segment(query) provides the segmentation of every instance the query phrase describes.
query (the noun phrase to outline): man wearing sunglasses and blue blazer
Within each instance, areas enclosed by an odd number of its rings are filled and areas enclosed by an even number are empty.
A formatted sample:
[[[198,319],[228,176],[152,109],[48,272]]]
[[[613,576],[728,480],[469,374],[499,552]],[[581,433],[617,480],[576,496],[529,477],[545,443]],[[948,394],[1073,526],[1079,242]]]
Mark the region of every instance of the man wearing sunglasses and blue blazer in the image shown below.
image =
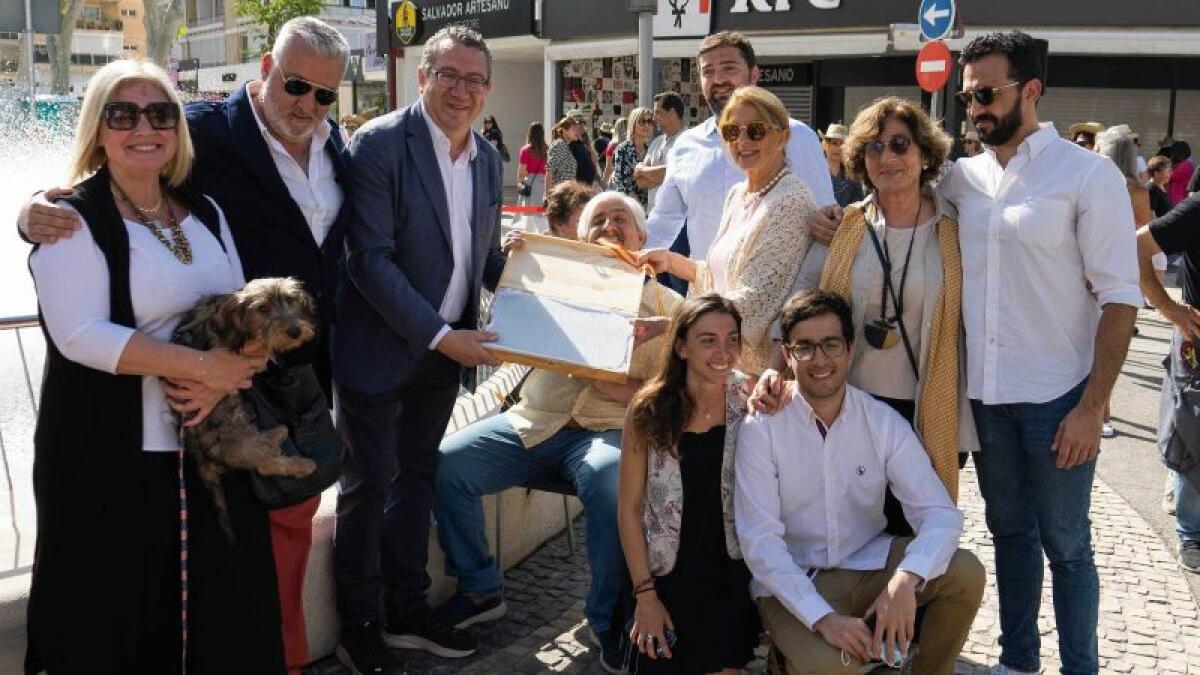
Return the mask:
[[[196,154],[189,180],[193,188],[216,199],[226,215],[247,278],[296,277],[317,303],[320,322],[316,340],[280,358],[288,365],[312,364],[328,396],[332,392],[329,341],[333,320],[333,299],[339,282],[345,232],[350,215],[344,142],[336,123],[327,116],[345,69],[349,46],[337,30],[313,17],[302,17],[283,24],[271,51],[262,57],[261,78],[244,84],[225,101],[188,103],[183,110]],[[289,671],[309,663],[302,599],[303,584],[311,540],[311,522],[320,500],[317,496],[296,505],[271,511],[254,533],[238,532],[244,544],[257,537],[270,537],[271,549],[247,545],[245,551],[272,550],[279,600],[283,650]],[[73,211],[59,208],[38,197],[22,213],[21,230],[31,241],[46,244],[71,235],[78,226]],[[227,569],[204,571],[269,593],[271,560],[249,562],[230,554]],[[180,411],[193,411],[206,403],[205,395],[172,389],[169,396],[182,402]]]
[[[356,216],[347,233],[347,279],[338,296],[338,321],[333,340],[334,377],[344,461],[335,538],[335,573],[342,630],[337,656],[358,673],[402,672],[388,647],[425,650],[443,657],[467,657],[477,648],[473,637],[438,620],[427,604],[427,554],[438,449],[453,409],[464,368],[499,364],[483,345],[493,337],[477,329],[481,287],[495,288],[505,261],[499,243],[501,160],[493,146],[472,129],[491,90],[491,55],[481,35],[463,26],[452,26],[435,33],[426,43],[417,77],[421,95],[416,103],[371,121],[358,130],[350,143],[351,189]]]

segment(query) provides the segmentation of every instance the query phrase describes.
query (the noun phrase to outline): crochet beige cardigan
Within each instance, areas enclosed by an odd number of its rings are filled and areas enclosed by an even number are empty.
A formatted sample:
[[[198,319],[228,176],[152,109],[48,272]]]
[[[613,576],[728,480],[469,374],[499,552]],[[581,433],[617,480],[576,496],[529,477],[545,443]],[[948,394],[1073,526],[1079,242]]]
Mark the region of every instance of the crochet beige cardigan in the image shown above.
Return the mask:
[[[743,350],[738,369],[757,377],[768,365],[774,346],[771,329],[791,290],[794,281],[811,243],[807,223],[816,208],[810,189],[800,178],[788,172],[765,197],[753,215],[753,220],[730,261],[726,276],[727,286],[723,295],[735,304],[742,316],[742,336]],[[743,181],[732,187],[726,198],[721,225],[714,241],[739,223],[732,223],[730,205],[743,198],[747,183]],[[713,291],[713,280],[706,261],[696,261],[696,277],[689,290],[689,297]]]

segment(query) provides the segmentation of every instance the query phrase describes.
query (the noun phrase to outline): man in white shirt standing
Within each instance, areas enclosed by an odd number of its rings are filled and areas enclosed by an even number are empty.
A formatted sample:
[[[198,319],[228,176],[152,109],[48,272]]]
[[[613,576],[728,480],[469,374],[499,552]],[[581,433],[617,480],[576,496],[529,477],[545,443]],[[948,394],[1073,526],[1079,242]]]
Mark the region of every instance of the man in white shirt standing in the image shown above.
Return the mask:
[[[984,568],[970,552],[957,548],[964,517],[951,501],[910,425],[889,407],[846,383],[854,332],[849,306],[841,296],[821,290],[804,290],[788,301],[781,313],[784,355],[795,377],[790,402],[775,415],[750,417],[739,435],[735,471],[735,522],[741,549],[754,578],[751,589],[775,645],[788,660],[788,673],[853,672],[870,660],[892,660],[897,650],[907,655],[918,605],[925,608],[920,648],[912,662],[912,672],[950,675],[981,601],[985,580]],[[884,496],[890,485],[917,536],[893,538],[885,533]]]
[[[664,92],[654,96],[654,120],[661,133],[650,144],[642,161],[635,166],[634,173],[638,189],[649,189],[649,202],[652,208],[659,188],[664,181],[668,156],[685,127],[685,111],[682,97],[677,92]]]
[[[958,207],[963,269],[963,314],[967,345],[967,383],[982,449],[975,461],[995,548],[1002,648],[997,673],[1036,672],[1040,669],[1038,615],[1043,583],[1043,550],[1049,559],[1063,673],[1098,672],[1097,627],[1099,584],[1090,537],[1089,506],[1105,406],[1124,360],[1141,301],[1132,210],[1120,171],[1109,161],[1060,137],[1050,123],[1039,124],[1035,107],[1044,90],[1045,45],[1018,31],[979,36],[962,53],[964,91],[959,94],[987,149],[979,155],[959,160],[939,190]]]
[[[736,87],[758,84],[759,74],[753,47],[743,35],[729,30],[708,35],[701,43],[698,58],[703,93],[713,115],[697,126],[682,133],[669,154],[665,176],[648,219],[649,238],[647,248],[669,248],[698,260],[704,260],[719,228],[725,197],[731,187],[746,177],[726,152],[715,123]],[[787,163],[792,172],[807,184],[818,207],[833,204],[835,200],[826,162],[816,135],[807,125],[792,118],[786,152]],[[819,239],[825,233],[815,232]]]

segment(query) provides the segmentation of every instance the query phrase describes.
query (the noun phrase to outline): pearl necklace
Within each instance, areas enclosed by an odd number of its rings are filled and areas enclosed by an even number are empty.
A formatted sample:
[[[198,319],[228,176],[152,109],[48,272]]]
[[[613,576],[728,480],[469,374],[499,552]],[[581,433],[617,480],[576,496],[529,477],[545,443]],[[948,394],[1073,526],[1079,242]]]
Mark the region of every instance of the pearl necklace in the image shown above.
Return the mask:
[[[790,170],[786,163],[765,186],[761,190],[754,192],[747,192],[742,196],[747,200],[754,199],[763,197],[773,189]]]

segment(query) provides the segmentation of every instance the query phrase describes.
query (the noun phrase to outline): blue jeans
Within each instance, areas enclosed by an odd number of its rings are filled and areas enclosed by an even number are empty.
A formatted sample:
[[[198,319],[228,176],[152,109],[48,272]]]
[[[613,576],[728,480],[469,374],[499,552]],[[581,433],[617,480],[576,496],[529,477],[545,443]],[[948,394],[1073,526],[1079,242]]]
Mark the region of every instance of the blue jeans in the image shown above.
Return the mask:
[[[1095,469],[1095,460],[1066,470],[1057,468],[1051,445],[1061,420],[1077,405],[1087,380],[1054,401],[1038,404],[985,405],[976,399],[971,401],[982,450],[975,458],[979,484],[986,506],[986,522],[993,537],[1000,610],[1002,665],[1025,671],[1038,671],[1040,642],[1037,623],[1043,582],[1043,550],[1049,561],[1063,673],[1098,673],[1097,621],[1098,617],[1099,583],[1090,536],[1089,507]]]
[[[1195,485],[1180,473],[1174,471],[1176,516],[1176,530],[1181,541],[1191,541],[1200,542],[1200,485]]]
[[[477,422],[442,441],[436,480],[435,512],[439,542],[445,554],[448,573],[458,578],[458,591],[493,596],[501,591],[503,580],[486,538],[482,496],[497,493],[531,480],[560,478],[574,483],[586,513],[586,548],[592,579],[584,610],[590,624],[598,634],[609,629],[613,612],[626,583],[627,575],[617,527],[617,491],[621,430],[598,432],[566,427],[533,448],[526,449],[504,414]]]

